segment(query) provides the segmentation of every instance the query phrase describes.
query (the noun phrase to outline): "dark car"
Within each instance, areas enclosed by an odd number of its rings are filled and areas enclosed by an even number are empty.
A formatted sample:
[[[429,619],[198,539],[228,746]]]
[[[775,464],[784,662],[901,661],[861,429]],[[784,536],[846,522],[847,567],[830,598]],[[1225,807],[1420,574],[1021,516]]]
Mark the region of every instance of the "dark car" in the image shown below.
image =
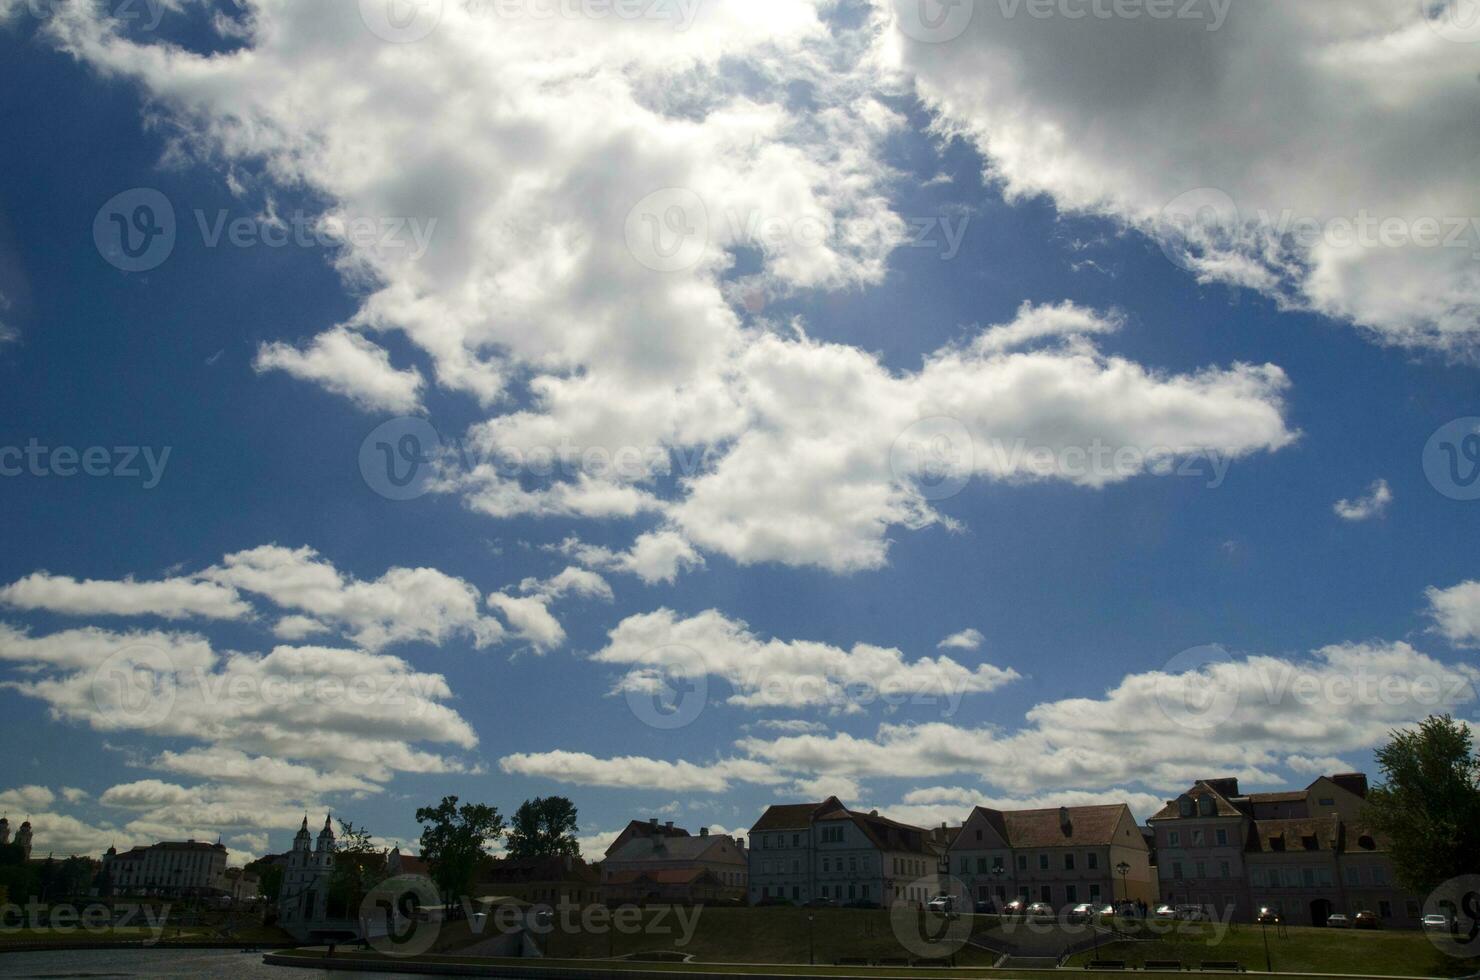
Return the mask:
[[[1353,922],[1354,928],[1359,929],[1381,929],[1381,921],[1379,917],[1376,913],[1369,910],[1364,910],[1356,913]]]
[[[1278,912],[1268,907],[1261,907],[1256,918],[1256,923],[1265,925],[1278,924],[1280,921],[1280,917]]]
[[[991,915],[997,913],[997,907],[995,902],[989,898],[984,900],[978,900],[975,904],[974,909],[977,914]]]

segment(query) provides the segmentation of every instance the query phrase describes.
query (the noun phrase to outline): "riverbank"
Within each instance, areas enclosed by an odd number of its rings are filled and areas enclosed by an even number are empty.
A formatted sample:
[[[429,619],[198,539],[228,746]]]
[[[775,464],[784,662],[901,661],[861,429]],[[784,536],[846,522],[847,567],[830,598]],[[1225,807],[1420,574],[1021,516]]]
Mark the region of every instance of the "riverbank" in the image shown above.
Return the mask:
[[[502,977],[508,980],[717,980],[837,980],[918,980],[923,977],[956,980],[997,980],[1009,976],[1064,974],[1080,980],[1110,980],[1127,975],[1123,971],[1105,972],[1074,968],[1058,970],[1030,970],[1017,967],[1006,973],[987,967],[956,968],[946,967],[879,967],[721,963],[690,964],[610,961],[506,959],[433,955],[394,957],[368,951],[337,951],[331,958],[324,949],[301,949],[265,954],[262,962],[276,966],[320,970],[448,976]],[[1352,980],[1437,980],[1429,977],[1314,973],[1259,973],[1264,976],[1298,980],[1327,980],[1340,976]],[[1246,977],[1251,974],[1228,971],[1191,971],[1176,974],[1183,980]]]

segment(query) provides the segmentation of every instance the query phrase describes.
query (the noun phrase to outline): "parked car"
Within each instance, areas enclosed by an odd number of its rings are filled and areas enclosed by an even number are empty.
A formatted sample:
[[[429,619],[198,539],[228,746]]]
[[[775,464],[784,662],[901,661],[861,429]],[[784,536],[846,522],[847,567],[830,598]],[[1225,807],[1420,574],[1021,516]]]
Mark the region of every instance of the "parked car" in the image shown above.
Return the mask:
[[[975,904],[974,909],[977,914],[996,914],[997,910],[996,903],[989,898],[984,900],[978,900]]]
[[[1268,907],[1261,907],[1256,918],[1256,923],[1265,925],[1278,924],[1280,921],[1280,916],[1278,912]]]
[[[1379,917],[1376,913],[1369,910],[1363,910],[1356,913],[1354,920],[1354,927],[1358,929],[1381,929],[1381,921]]]
[[[1027,903],[1021,899],[1015,899],[1003,907],[1002,911],[1002,915],[1006,917],[1021,917],[1027,914]]]
[[[1448,917],[1441,913],[1433,913],[1424,915],[1421,920],[1422,928],[1427,931],[1440,931],[1447,932],[1451,929]]]
[[[1186,921],[1201,921],[1207,917],[1205,909],[1201,905],[1187,904],[1176,906],[1176,918]]]
[[[941,894],[931,899],[927,904],[927,910],[935,913],[953,917],[957,914],[957,901],[955,896]]]
[[[1029,905],[1027,909],[1027,916],[1032,919],[1041,920],[1052,920],[1057,918],[1056,914],[1052,907],[1048,904],[1043,902],[1034,902]]]
[[[1112,905],[1104,905],[1098,909],[1097,914],[1102,917],[1114,917],[1118,914],[1116,908]]]
[[[831,908],[836,906],[835,900],[829,897],[818,897],[811,900],[807,903],[807,907],[812,908]]]
[[[1067,917],[1069,922],[1074,923],[1085,923],[1090,921],[1094,918],[1098,911],[1097,906],[1087,903],[1081,903],[1073,907],[1069,912]]]
[[[1155,919],[1174,919],[1177,917],[1176,908],[1170,905],[1160,905],[1155,908],[1153,915]]]
[[[1347,929],[1351,928],[1351,920],[1347,915],[1340,913],[1335,913],[1328,916],[1326,922],[1326,927],[1333,928]]]

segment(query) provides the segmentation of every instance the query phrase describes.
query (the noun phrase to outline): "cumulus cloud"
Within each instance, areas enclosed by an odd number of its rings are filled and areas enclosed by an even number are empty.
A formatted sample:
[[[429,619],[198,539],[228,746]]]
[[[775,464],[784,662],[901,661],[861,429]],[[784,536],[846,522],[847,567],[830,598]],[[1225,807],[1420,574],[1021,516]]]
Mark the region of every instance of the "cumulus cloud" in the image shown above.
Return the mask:
[[[693,546],[678,532],[666,529],[645,533],[639,536],[628,550],[621,552],[587,544],[573,535],[551,549],[570,557],[589,567],[606,569],[634,574],[646,583],[673,582],[681,572],[704,565],[704,559]]]
[[[1198,278],[1260,290],[1285,304],[1360,324],[1382,341],[1474,354],[1480,331],[1480,283],[1473,260],[1480,243],[1480,190],[1472,179],[1475,149],[1466,136],[1467,94],[1474,86],[1473,44],[1454,43],[1423,4],[1394,0],[1339,0],[1295,5],[1273,1],[1185,4],[1194,16],[1078,19],[1032,15],[1018,5],[974,3],[959,35],[946,40],[911,27],[912,0],[877,0],[881,19],[894,22],[880,32],[879,62],[906,80],[937,115],[940,128],[970,137],[985,160],[985,171],[1014,202],[1044,194],[1065,212],[1109,216],[1146,233]],[[1326,179],[1332,158],[1344,160],[1340,182]],[[1284,136],[1301,132],[1297,146]]]
[[[242,619],[251,613],[251,607],[229,586],[185,578],[174,578],[161,581],[138,581],[131,579],[116,581],[78,580],[71,577],[37,572],[0,589],[0,603],[27,610],[42,610],[75,616],[115,615],[120,616],[152,615],[170,619],[180,619],[194,616],[218,619]]]
[[[1321,763],[1335,761],[1336,754],[1370,748],[1392,731],[1437,712],[1461,710],[1475,702],[1480,671],[1467,664],[1445,664],[1402,642],[1330,645],[1300,659],[1262,656],[1212,658],[1203,666],[1130,674],[1101,698],[1071,698],[1035,705],[1017,730],[939,722],[881,724],[870,738],[849,733],[787,732],[771,739],[750,735],[735,742],[737,755],[700,767],[645,758],[603,759],[579,753],[522,754],[511,771],[591,785],[613,785],[630,774],[656,783],[678,765],[687,785],[728,786],[741,763],[758,766],[764,782],[787,780],[798,786],[823,777],[858,782],[907,775],[915,780],[973,774],[993,790],[983,800],[1040,801],[1138,793],[1137,805],[1148,806],[1151,794],[1177,791],[1195,779],[1215,775],[1235,776],[1253,783],[1278,784],[1291,746],[1299,746]],[[906,805],[945,807],[942,789]]]
[[[655,678],[668,677],[694,679],[711,676],[724,679],[734,689],[727,703],[747,708],[824,707],[847,713],[862,712],[870,704],[927,698],[953,712],[963,695],[993,691],[1019,678],[1014,670],[983,663],[973,669],[945,656],[908,661],[900,650],[859,643],[847,649],[819,642],[759,638],[742,622],[728,618],[714,609],[683,619],[667,608],[626,618],[610,631],[608,645],[591,656],[594,662],[632,667],[617,684],[618,691],[649,691]]]
[[[1372,484],[1365,495],[1354,499],[1343,499],[1336,502],[1334,512],[1344,520],[1356,522],[1383,517],[1394,498],[1393,494],[1386,480],[1380,479]]]
[[[1429,606],[1429,615],[1435,622],[1437,630],[1456,646],[1480,646],[1480,581],[1471,580],[1446,589],[1431,587],[1426,591]]]
[[[721,793],[727,791],[735,781],[773,785],[781,780],[767,765],[742,759],[730,759],[707,764],[698,764],[682,761],[670,762],[639,757],[598,758],[587,753],[556,750],[537,753],[516,753],[500,758],[499,765],[505,773],[543,778],[580,785],[644,789],[661,789],[683,792]]]
[[[950,649],[973,650],[979,649],[985,640],[985,636],[978,630],[973,627],[968,629],[952,634],[941,640],[937,647],[941,649]]]
[[[942,522],[918,467],[998,479],[1055,479],[1097,488],[1199,453],[1235,458],[1288,445],[1281,398],[1287,379],[1272,365],[1237,365],[1172,376],[1094,348],[1123,318],[1066,304],[1025,307],[1015,319],[927,357],[924,369],[902,374],[846,343],[817,343],[740,315],[734,298],[879,285],[906,228],[887,201],[894,178],[883,149],[905,121],[884,104],[870,30],[831,19],[831,4],[734,0],[703,4],[686,30],[650,20],[501,16],[455,4],[418,44],[384,44],[352,9],[312,10],[281,0],[252,0],[235,50],[207,56],[122,35],[111,20],[80,4],[57,11],[45,28],[52,42],[102,70],[133,78],[192,135],[183,149],[322,194],[329,219],[402,217],[437,226],[424,250],[348,240],[336,254],[342,274],[367,293],[356,313],[300,348],[268,343],[258,364],[288,371],[373,407],[406,411],[418,401],[419,371],[394,365],[369,335],[397,333],[430,365],[427,382],[499,407],[511,376],[527,377],[528,402],[473,426],[464,442],[480,462],[436,484],[485,514],[657,519],[627,554],[593,553],[586,563],[668,582],[712,551],[743,563],[778,562],[850,572],[886,563],[888,529]],[[897,453],[900,441],[938,447],[941,417],[968,436],[945,460]],[[1102,466],[1075,462],[1100,446],[1123,453]],[[738,252],[757,258],[756,271],[733,277]],[[355,87],[324,89],[324,77],[358,79]],[[530,466],[554,454],[557,472]]]

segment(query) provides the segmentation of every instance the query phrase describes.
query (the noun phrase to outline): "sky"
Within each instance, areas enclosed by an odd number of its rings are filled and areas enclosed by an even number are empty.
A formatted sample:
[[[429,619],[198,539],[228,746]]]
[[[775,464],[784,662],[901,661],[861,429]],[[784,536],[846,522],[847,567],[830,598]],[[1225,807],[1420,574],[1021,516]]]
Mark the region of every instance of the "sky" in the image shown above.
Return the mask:
[[[1438,712],[1478,720],[1480,465],[1480,142],[1480,8],[1475,0],[1131,1],[398,0],[0,0],[0,645],[0,811],[34,823],[37,852],[90,853],[163,839],[224,839],[236,860],[286,849],[304,814],[332,813],[414,847],[416,809],[449,794],[511,810],[539,794],[572,797],[589,857],[634,817],[744,832],[768,804],[828,796],[922,825],[961,821],[971,808],[1126,800],[1141,820],[1197,778],[1235,775],[1248,790],[1306,785],[1321,772],[1367,770],[1387,733]]]

